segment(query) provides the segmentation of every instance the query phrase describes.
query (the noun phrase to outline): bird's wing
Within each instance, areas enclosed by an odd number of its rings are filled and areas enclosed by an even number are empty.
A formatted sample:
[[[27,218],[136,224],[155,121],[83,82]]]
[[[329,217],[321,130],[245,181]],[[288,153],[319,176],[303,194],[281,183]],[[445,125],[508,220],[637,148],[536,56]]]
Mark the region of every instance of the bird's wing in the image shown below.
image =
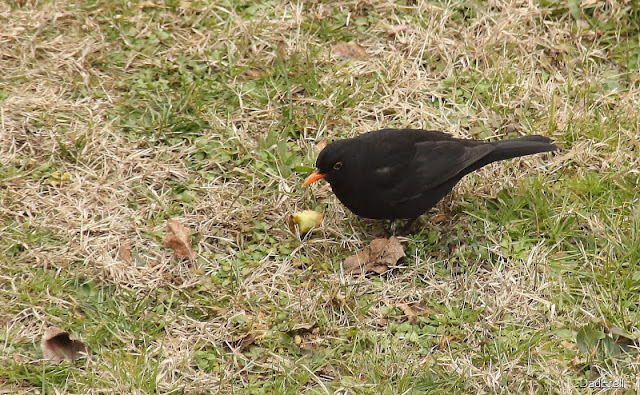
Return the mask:
[[[395,180],[392,185],[387,185],[385,199],[395,204],[416,198],[429,190],[449,180],[493,151],[493,147],[489,144],[467,144],[454,140],[452,141],[423,142],[415,144],[415,153],[406,163],[399,172],[394,172]]]

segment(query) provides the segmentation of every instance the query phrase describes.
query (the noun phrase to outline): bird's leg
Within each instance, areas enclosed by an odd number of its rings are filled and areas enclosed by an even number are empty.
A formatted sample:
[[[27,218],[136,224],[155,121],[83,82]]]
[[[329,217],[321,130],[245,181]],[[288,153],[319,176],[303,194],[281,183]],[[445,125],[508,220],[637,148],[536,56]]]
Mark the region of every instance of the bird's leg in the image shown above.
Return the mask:
[[[387,238],[398,235],[405,235],[410,233],[411,227],[418,217],[414,217],[407,220],[406,224],[401,227],[399,220],[390,220],[389,227],[386,228],[387,232],[384,232],[387,234]]]
[[[397,229],[397,221],[395,220],[390,220],[390,223],[388,228],[386,229],[388,230],[387,234],[387,238],[389,238],[396,235]]]
[[[413,224],[417,219],[419,217],[415,217],[409,219],[403,228],[402,231],[403,234],[409,233]]]

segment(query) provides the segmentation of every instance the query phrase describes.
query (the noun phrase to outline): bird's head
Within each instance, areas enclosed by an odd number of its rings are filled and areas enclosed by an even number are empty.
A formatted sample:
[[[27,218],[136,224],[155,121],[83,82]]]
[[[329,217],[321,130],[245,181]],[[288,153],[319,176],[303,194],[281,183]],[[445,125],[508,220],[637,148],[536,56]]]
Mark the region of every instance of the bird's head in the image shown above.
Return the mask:
[[[349,148],[352,144],[353,139],[346,139],[333,142],[327,145],[320,153],[316,162],[316,170],[306,178],[303,184],[305,186],[309,185],[314,182],[323,179],[331,183],[341,178],[341,175],[345,174],[353,167],[355,159],[353,156],[355,152]]]

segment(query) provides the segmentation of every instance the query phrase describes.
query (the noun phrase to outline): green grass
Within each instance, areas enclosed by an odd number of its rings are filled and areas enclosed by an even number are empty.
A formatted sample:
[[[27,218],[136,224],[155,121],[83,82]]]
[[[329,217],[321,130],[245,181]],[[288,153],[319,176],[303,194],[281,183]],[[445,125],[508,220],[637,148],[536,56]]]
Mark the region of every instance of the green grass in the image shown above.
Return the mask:
[[[303,2],[178,1],[142,2],[96,0],[77,3],[27,0],[0,5],[0,33],[7,44],[0,51],[0,261],[0,385],[15,393],[390,393],[583,393],[578,385],[584,378],[624,378],[631,394],[640,370],[637,351],[640,275],[639,118],[640,8],[631,2],[546,1],[488,5],[474,0],[419,2]],[[534,133],[551,137],[561,148],[557,155],[529,157],[492,165],[468,177],[434,211],[440,218],[424,215],[403,242],[407,257],[396,269],[379,276],[349,276],[342,273],[341,261],[389,230],[388,222],[358,219],[320,188],[303,189],[301,182],[314,166],[316,144],[383,127],[420,127],[444,130],[459,137],[499,139]],[[87,344],[91,358],[56,365],[42,359],[39,341],[48,326],[59,326]],[[180,262],[161,244],[168,218],[177,218],[193,232],[191,240],[199,259]],[[323,228],[301,238],[288,230],[288,215],[307,208],[325,212]],[[330,55],[333,44],[352,40],[364,45],[368,59],[346,61]],[[117,257],[120,247],[131,244],[132,262]],[[249,334],[255,341],[242,350],[235,347]],[[407,25],[407,30],[388,35],[392,25]],[[406,305],[416,310],[415,318],[407,317]]]

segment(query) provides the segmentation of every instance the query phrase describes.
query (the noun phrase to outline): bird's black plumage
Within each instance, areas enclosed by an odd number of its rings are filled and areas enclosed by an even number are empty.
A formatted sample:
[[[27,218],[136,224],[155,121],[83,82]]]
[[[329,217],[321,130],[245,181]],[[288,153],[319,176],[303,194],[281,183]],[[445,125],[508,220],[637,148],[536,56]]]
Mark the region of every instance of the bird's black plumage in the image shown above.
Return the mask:
[[[489,142],[466,139],[458,139],[441,132],[415,129],[383,129],[363,134],[353,138],[336,141],[326,146],[320,153],[316,163],[317,169],[305,182],[305,186],[323,177],[328,181],[339,200],[354,213],[362,217],[378,219],[411,219],[419,216],[431,208],[448,193],[463,176],[492,162],[527,155],[557,150],[547,137],[533,135],[514,139]]]

